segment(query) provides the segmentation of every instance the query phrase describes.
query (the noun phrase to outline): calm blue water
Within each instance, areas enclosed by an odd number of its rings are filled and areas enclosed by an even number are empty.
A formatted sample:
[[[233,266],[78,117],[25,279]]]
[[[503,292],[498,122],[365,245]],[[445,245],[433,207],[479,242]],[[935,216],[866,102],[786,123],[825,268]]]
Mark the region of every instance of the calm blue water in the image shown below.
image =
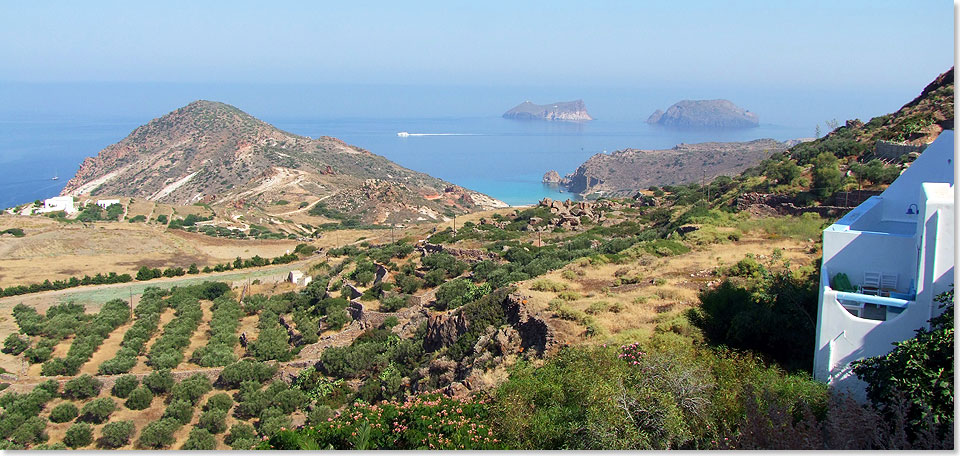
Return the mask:
[[[198,98],[227,102],[285,130],[306,136],[333,136],[386,157],[402,165],[490,195],[513,205],[530,204],[544,197],[569,197],[539,183],[544,173],[552,168],[564,176],[595,153],[626,148],[663,149],[682,143],[713,141],[742,141],[763,138],[782,140],[813,136],[813,124],[828,119],[863,118],[894,111],[914,95],[911,90],[870,93],[850,91],[795,91],[747,89],[616,89],[485,87],[476,88],[368,86],[291,86],[104,84],[0,84],[0,203],[0,209],[56,195],[86,157],[125,137],[134,128]],[[667,108],[672,100],[724,96],[759,114],[763,123],[758,128],[737,130],[679,130],[647,125],[644,120],[655,108]],[[527,98],[542,102],[571,99],[582,96],[595,120],[585,123],[519,121],[500,118],[499,114]],[[397,137],[399,131],[414,133],[454,133],[459,135]]]
[[[636,122],[599,120],[586,123],[519,121],[488,117],[483,118],[415,119],[264,119],[280,128],[298,134],[316,137],[323,135],[334,136],[388,158],[402,165],[490,195],[513,205],[531,204],[544,197],[567,198],[572,196],[540,183],[543,174],[552,168],[563,174],[571,172],[593,154],[629,147],[668,148],[682,142],[739,141],[767,137],[783,140],[799,137],[805,132],[795,128],[765,125],[755,129],[690,131],[666,129]],[[84,158],[121,139],[140,124],[138,120],[109,119],[80,121],[73,119],[49,119],[25,121],[0,120],[0,208],[57,195]],[[399,131],[414,133],[453,133],[458,135],[397,137]],[[56,173],[60,180],[50,180]]]

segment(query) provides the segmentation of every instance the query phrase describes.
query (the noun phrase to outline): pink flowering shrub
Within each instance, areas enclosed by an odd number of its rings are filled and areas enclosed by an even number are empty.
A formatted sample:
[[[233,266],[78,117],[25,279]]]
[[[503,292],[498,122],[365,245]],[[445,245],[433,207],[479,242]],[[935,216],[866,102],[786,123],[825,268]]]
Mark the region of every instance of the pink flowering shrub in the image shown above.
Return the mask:
[[[434,393],[417,396],[403,401],[384,401],[373,405],[356,403],[348,407],[339,415],[315,426],[278,432],[262,445],[262,449],[306,450],[327,448],[368,450],[373,449],[491,449],[502,448],[487,424],[488,406],[485,401],[471,398],[451,398]]]

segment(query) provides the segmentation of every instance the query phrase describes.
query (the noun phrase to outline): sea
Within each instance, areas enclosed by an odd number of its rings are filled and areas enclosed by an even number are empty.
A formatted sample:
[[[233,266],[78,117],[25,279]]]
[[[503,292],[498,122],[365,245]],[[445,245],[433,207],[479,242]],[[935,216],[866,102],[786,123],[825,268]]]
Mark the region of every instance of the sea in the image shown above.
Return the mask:
[[[313,137],[332,136],[385,157],[401,165],[489,195],[512,205],[531,205],[543,198],[563,199],[576,197],[540,182],[549,169],[568,175],[592,155],[628,148],[665,149],[683,143],[718,141],[746,141],[762,138],[785,140],[814,137],[817,123],[824,132],[830,119],[865,118],[892,112],[916,95],[907,90],[865,92],[812,90],[794,94],[772,89],[689,89],[505,87],[415,87],[407,86],[136,84],[121,83],[34,84],[20,83],[0,85],[0,209],[57,195],[78,168],[83,159],[120,140],[138,126],[199,98],[227,102],[290,133]],[[743,129],[677,129],[645,124],[644,120],[655,108],[663,109],[682,98],[709,98],[713,92],[759,114],[760,127]],[[500,114],[525,100],[543,103],[583,98],[594,120],[587,122],[538,121],[503,119]]]

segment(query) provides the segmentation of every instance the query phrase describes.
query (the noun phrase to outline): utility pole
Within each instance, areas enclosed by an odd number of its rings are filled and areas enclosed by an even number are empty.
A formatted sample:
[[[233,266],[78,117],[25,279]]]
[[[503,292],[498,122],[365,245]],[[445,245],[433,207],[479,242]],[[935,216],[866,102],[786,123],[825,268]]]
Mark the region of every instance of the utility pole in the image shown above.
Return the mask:
[[[453,227],[453,231],[454,237],[456,234],[456,214],[454,214]]]

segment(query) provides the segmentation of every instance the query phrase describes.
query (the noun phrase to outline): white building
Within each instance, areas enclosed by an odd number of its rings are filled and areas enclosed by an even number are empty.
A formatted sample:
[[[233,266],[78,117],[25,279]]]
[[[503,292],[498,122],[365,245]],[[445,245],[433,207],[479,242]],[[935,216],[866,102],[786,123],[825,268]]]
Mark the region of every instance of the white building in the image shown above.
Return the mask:
[[[120,204],[120,200],[118,199],[111,199],[107,200],[98,200],[96,204],[102,208],[105,209],[111,205],[116,204]]]
[[[914,338],[916,329],[929,327],[928,320],[940,313],[939,304],[933,301],[934,296],[950,289],[954,281],[955,231],[954,218],[954,131],[948,130],[941,133],[903,174],[880,195],[870,198],[824,231],[814,369],[814,377],[865,400],[865,385],[852,371],[851,362],[888,353],[894,348],[891,343]]]
[[[312,277],[303,273],[302,271],[298,270],[292,270],[288,275],[287,281],[295,284],[299,286],[306,286],[312,281]]]
[[[73,214],[78,212],[74,205],[73,197],[69,196],[58,196],[44,200],[43,208],[39,209],[37,213],[45,213],[63,211],[67,214]]]

